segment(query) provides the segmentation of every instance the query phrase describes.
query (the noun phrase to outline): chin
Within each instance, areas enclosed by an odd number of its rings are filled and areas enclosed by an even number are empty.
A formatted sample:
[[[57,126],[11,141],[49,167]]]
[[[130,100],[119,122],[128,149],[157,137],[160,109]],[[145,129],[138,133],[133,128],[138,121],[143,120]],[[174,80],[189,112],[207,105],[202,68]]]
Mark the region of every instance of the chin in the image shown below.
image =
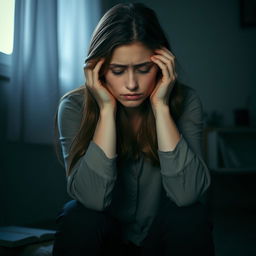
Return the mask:
[[[125,101],[120,102],[121,105],[127,108],[135,108],[140,106],[144,101],[144,100],[142,101],[127,101],[123,102]]]

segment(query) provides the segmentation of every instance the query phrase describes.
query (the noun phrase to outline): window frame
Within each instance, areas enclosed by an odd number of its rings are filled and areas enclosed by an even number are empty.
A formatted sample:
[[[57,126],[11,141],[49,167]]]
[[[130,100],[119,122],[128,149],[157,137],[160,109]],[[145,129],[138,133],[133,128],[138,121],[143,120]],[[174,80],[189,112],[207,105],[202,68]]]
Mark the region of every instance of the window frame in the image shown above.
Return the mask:
[[[7,78],[10,78],[11,72],[12,56],[12,54],[8,55],[10,54],[5,54],[2,52],[0,52],[0,76]]]
[[[11,54],[7,54],[5,53],[0,51],[0,76],[5,78],[10,79],[11,74],[12,62],[12,58],[13,50]],[[15,26],[15,14],[16,0],[14,0],[14,24],[13,33],[16,33],[14,32]],[[13,46],[14,44],[14,34],[13,36]]]

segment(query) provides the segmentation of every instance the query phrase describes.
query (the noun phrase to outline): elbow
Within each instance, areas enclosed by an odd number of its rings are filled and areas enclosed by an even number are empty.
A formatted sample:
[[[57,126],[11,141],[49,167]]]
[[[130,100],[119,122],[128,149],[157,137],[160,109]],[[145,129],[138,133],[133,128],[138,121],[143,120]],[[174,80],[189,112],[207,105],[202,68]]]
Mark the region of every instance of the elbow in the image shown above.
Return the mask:
[[[181,197],[176,197],[176,202],[177,206],[182,207],[191,205],[199,201],[206,193],[210,185],[210,182],[206,182],[205,185],[200,188],[194,190],[188,191],[184,191],[184,192]]]
[[[81,196],[80,196],[76,193],[72,193],[72,191],[69,191],[68,194],[72,199],[79,201],[82,205],[88,209],[96,211],[101,212],[105,211],[109,205],[110,205],[111,201],[108,201],[104,202],[104,200],[94,199],[94,200]]]
[[[189,196],[185,196],[181,198],[176,199],[175,202],[178,207],[184,207],[192,205],[200,201],[206,194],[206,193],[207,190],[202,193],[197,193],[193,195],[193,194]]]
[[[88,201],[84,202],[83,205],[87,206],[86,207],[91,209],[94,210],[98,211],[103,212],[107,209],[111,202],[111,198],[110,200],[102,199],[104,200],[100,200],[92,202],[90,203],[92,204],[88,205]]]
[[[90,204],[89,205],[87,201],[79,201],[87,208],[95,211],[102,212],[103,212],[107,209],[108,205],[104,205],[99,203],[98,204],[96,203]]]
[[[107,210],[106,209],[110,204],[112,200],[111,192],[110,194],[109,192],[108,196],[103,194],[98,193],[94,193],[94,197],[93,194],[89,192],[91,191],[87,191],[83,189],[76,188],[75,184],[70,182],[69,184],[68,182],[67,191],[68,195],[73,199],[78,201],[84,206],[89,209],[102,212],[103,211]]]
[[[177,205],[177,206],[182,207],[191,205],[199,201],[205,195],[209,188],[211,183],[211,178],[209,173],[207,169],[205,172],[204,170],[204,175],[201,176],[201,179],[195,178],[195,177],[188,180],[194,180],[194,182],[190,183],[191,182],[187,183],[183,181],[181,183],[179,189],[175,190],[169,190],[173,192],[171,194],[174,201]]]
[[[190,196],[177,197],[173,198],[172,196],[172,202],[173,200],[175,204],[179,207],[184,207],[189,206],[195,203],[198,199],[199,198],[194,195],[192,195]]]
[[[208,189],[210,183],[208,183],[200,189],[186,191],[184,190],[182,191],[178,190],[180,191],[169,190],[169,194],[168,192],[167,195],[170,199],[172,201],[179,207],[182,207],[189,206],[199,201],[205,194]]]

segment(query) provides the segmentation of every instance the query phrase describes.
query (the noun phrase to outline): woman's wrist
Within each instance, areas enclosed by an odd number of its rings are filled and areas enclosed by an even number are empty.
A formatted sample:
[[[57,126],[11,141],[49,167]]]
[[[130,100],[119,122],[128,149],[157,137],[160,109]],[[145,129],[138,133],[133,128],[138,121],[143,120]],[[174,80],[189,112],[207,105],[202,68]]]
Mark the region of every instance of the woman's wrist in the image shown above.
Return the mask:
[[[111,106],[106,106],[100,109],[100,116],[103,117],[109,117],[113,116],[115,117],[116,112],[116,108]]]
[[[160,103],[158,104],[153,105],[152,103],[152,108],[155,118],[156,118],[158,114],[167,113],[169,113],[169,106],[163,103]]]

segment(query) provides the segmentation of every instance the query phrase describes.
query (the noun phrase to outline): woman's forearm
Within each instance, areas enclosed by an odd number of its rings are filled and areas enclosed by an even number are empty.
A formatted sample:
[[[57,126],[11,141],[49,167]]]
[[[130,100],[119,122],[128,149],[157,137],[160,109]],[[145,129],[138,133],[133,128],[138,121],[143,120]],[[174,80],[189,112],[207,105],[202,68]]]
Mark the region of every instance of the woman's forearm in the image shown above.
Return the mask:
[[[116,132],[115,111],[111,109],[102,109],[100,112],[100,116],[96,127],[94,135],[93,140],[104,152],[108,158],[114,158],[116,155]]]
[[[156,126],[158,145],[158,149],[161,151],[170,151],[174,150],[180,139],[180,134],[170,114],[168,106],[160,106],[156,108],[155,107],[154,112],[156,122]]]

